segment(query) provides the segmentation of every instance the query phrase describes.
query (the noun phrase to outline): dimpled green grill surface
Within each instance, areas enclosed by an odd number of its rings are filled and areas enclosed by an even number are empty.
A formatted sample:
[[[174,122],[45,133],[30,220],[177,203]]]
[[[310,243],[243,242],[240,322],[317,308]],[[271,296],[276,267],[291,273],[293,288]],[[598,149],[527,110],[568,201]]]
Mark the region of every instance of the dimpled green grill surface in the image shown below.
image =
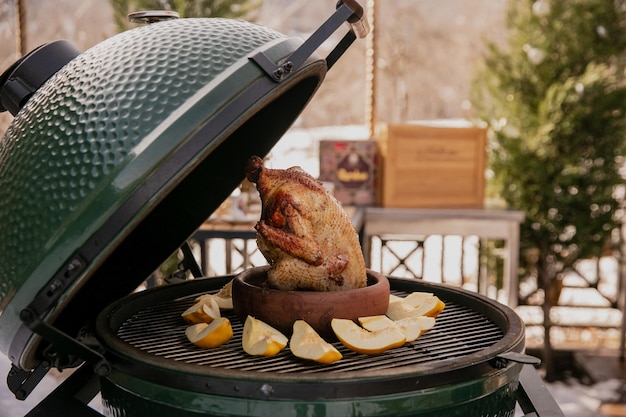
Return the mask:
[[[0,143],[0,288],[0,310],[5,307],[43,258],[61,245],[68,245],[67,229],[74,228],[76,246],[85,240],[88,227],[75,224],[74,220],[88,207],[95,224],[112,211],[110,206],[92,207],[95,197],[111,191],[110,202],[125,196],[130,190],[113,189],[111,185],[116,176],[143,149],[140,141],[150,134],[168,117],[176,117],[175,111],[186,101],[235,62],[266,43],[282,36],[278,33],[250,23],[225,19],[180,19],[149,25],[122,33],[97,45],[71,61],[39,90],[16,117]],[[57,269],[67,259],[58,259]]]

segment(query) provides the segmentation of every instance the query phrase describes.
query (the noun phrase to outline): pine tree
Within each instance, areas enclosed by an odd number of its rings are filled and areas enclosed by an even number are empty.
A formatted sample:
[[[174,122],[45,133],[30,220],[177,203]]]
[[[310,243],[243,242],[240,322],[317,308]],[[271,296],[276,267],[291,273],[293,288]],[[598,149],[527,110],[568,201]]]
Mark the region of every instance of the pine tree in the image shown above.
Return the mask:
[[[135,11],[146,10],[169,10],[178,12],[181,18],[200,17],[216,17],[239,18],[247,16],[250,21],[249,14],[256,9],[262,4],[262,0],[110,0],[112,6],[114,11],[114,20],[119,31],[123,31],[131,27],[127,19],[128,14]]]
[[[624,161],[626,125],[626,86],[624,80],[626,41],[626,1],[619,0],[509,0],[507,19],[509,36],[504,47],[492,43],[474,82],[472,101],[477,117],[488,125],[491,133],[489,166],[493,172],[490,191],[499,195],[508,207],[524,211],[527,218],[521,226],[520,260],[523,276],[534,276],[544,295],[544,363],[547,379],[554,378],[549,311],[558,301],[563,273],[581,259],[598,257],[611,245],[613,233],[618,229],[623,197],[618,190],[623,181],[619,171]]]

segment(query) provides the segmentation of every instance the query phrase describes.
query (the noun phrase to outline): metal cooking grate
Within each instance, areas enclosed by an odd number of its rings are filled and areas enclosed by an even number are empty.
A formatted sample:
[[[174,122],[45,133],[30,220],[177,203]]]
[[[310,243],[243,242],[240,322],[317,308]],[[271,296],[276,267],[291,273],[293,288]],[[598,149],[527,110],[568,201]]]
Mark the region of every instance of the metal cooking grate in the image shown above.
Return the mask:
[[[274,357],[253,357],[246,354],[241,347],[243,325],[233,313],[224,313],[232,322],[234,336],[230,341],[216,349],[202,349],[196,347],[188,341],[184,333],[187,325],[180,316],[183,311],[190,306],[199,294],[195,294],[148,307],[131,316],[119,327],[117,334],[123,341],[147,353],[175,361],[180,361],[201,366],[260,372],[289,373],[344,372],[348,371],[386,369],[412,365],[412,366],[461,357],[478,352],[494,344],[503,338],[503,332],[494,322],[472,309],[443,299],[447,307],[437,318],[435,327],[413,342],[378,355],[368,356],[350,351],[337,341],[332,344],[343,354],[343,359],[330,365],[323,365],[299,359],[293,356],[287,347]],[[394,295],[407,296],[407,292],[391,290]]]

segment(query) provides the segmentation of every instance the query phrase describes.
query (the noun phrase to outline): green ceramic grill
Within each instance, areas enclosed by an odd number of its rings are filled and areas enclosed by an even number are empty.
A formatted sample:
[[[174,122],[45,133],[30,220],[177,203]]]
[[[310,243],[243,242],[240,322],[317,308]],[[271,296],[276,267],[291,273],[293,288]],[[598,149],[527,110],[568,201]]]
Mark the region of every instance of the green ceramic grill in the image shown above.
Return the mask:
[[[225,19],[175,19],[171,12],[139,12],[133,18],[151,24],[121,33],[81,53],[64,40],[44,45],[15,63],[0,76],[0,110],[8,110],[15,116],[0,145],[0,349],[14,364],[6,382],[18,400],[26,397],[50,368],[77,368],[71,376],[33,411],[33,415],[95,415],[84,404],[100,391],[107,416],[333,416],[512,415],[517,399],[522,363],[534,360],[523,355],[523,325],[512,310],[472,293],[392,278],[392,290],[398,294],[421,290],[434,291],[449,304],[438,327],[418,344],[407,345],[388,356],[362,357],[345,351],[341,365],[323,368],[303,363],[285,353],[268,360],[246,357],[238,344],[200,354],[185,339],[180,313],[196,295],[217,290],[233,276],[193,280],[130,294],[209,217],[243,179],[246,162],[251,155],[266,155],[307,105],[331,67],[355,39],[368,33],[361,6],[353,0],[340,0],[331,16],[306,40],[289,37],[254,23]],[[347,22],[349,29],[330,54],[322,59],[316,49]],[[241,325],[234,316],[235,340],[241,336]]]
[[[355,37],[352,29],[326,60],[314,54],[321,43],[356,13],[341,2],[334,15],[306,42],[249,22],[227,19],[169,19],[121,33],[80,54],[64,42],[45,45],[17,62],[2,75],[2,107],[16,114],[0,144],[0,260],[0,350],[22,369],[33,369],[41,360],[40,334],[44,331],[60,330],[74,336],[82,324],[115,299],[130,293],[193,233],[244,178],[245,163],[252,154],[266,155],[304,108],[324,78],[327,69]],[[42,63],[50,63],[47,74],[38,74]]]

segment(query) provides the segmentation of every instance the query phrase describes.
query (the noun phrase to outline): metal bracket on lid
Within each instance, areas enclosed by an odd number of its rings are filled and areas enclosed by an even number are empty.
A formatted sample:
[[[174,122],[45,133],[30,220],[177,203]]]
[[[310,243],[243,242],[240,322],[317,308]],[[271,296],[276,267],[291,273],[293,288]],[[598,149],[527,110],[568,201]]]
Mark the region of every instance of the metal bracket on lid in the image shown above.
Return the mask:
[[[50,369],[50,363],[46,361],[42,361],[33,370],[27,371],[20,368],[13,364],[11,369],[7,377],[7,385],[18,400],[25,400],[32,391],[44,377]]]
[[[50,310],[50,309],[65,292],[68,287],[76,280],[85,268],[87,263],[83,257],[77,254],[72,257],[53,277],[39,293],[35,297],[26,309],[31,311],[36,316],[38,316]]]
[[[75,355],[76,358],[80,358],[80,362],[84,361],[91,364],[96,375],[100,376],[104,376],[109,374],[111,370],[111,365],[102,355],[84,344],[42,321],[27,308],[20,313],[20,317],[31,330],[40,335],[54,346],[59,351],[68,357]],[[7,385],[18,400],[25,400],[48,372],[54,364],[51,361],[43,360],[33,370],[24,370],[14,364],[7,377]],[[57,367],[62,370],[62,365]],[[80,364],[76,362],[76,366]]]
[[[365,37],[369,31],[369,26],[363,16],[363,8],[354,0],[340,0],[337,4],[337,9],[294,53],[281,64],[273,63],[262,51],[248,58],[257,64],[274,82],[282,82],[294,71],[298,69],[338,28],[346,22],[350,23],[351,29],[334,48],[326,58],[328,68],[332,67],[357,37]]]
[[[107,360],[98,352],[58,329],[48,324],[36,315],[34,311],[27,307],[20,312],[20,318],[32,331],[41,336],[55,347],[56,351],[65,354],[69,356],[74,355],[81,360],[83,360],[93,365],[95,373],[101,376],[107,375],[111,371],[111,366]]]
[[[24,370],[14,365],[7,377],[8,385],[18,399],[25,399],[50,369],[53,365],[60,369],[71,366],[67,362],[61,363],[64,359],[73,357],[92,364],[97,375],[105,375],[110,372],[111,367],[101,354],[67,334],[45,322],[41,318],[58,300],[68,287],[72,284],[85,268],[86,263],[82,257],[76,255],[63,267],[58,272],[37,295],[29,305],[20,311],[20,319],[29,330],[38,335],[51,344],[47,351],[51,348],[57,353],[62,353],[65,358],[57,357],[57,363],[53,363],[55,359],[41,361],[32,371]]]
[[[92,364],[95,375],[104,376],[110,373],[111,369],[111,365],[101,354],[75,339],[42,321],[31,309],[27,308],[20,312],[20,317],[25,324],[34,332],[40,335],[59,351],[68,357],[74,355],[82,361]],[[53,364],[47,360],[43,360],[32,370],[25,370],[17,367],[14,363],[7,377],[7,385],[18,400],[22,400],[26,399],[51,368]],[[57,368],[61,369],[60,364]]]

